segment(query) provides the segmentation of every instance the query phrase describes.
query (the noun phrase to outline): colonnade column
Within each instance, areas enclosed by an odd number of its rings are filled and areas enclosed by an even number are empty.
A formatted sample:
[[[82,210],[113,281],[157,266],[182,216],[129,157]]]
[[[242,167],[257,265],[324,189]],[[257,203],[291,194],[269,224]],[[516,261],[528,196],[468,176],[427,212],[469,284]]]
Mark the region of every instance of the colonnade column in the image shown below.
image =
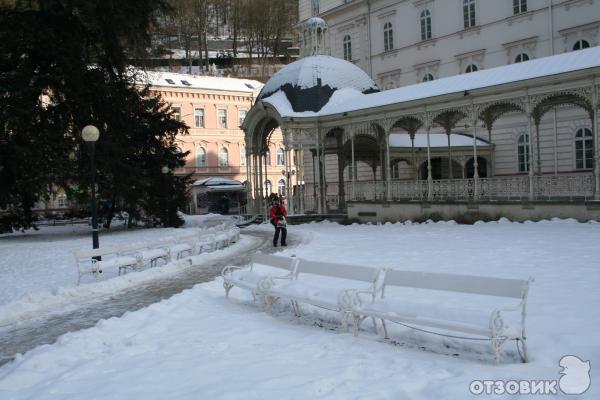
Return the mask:
[[[352,200],[356,200],[356,169],[355,158],[354,133],[351,138],[351,169],[352,193]]]
[[[386,150],[385,159],[386,181],[386,189],[385,191],[386,201],[391,201],[391,168],[390,155],[389,136],[389,132],[385,131],[385,140]]]
[[[533,159],[533,144],[532,135],[532,118],[531,107],[528,100],[527,110],[528,124],[528,148],[526,154],[528,158],[527,160],[528,164],[529,189],[529,200],[532,201],[534,200],[534,175],[533,166],[534,168]]]
[[[327,204],[327,189],[326,164],[326,160],[325,143],[323,143],[321,147],[321,172],[322,176],[321,180],[322,184],[321,190],[322,194],[321,199],[322,203],[322,207],[323,213],[326,213],[328,209]]]
[[[316,161],[314,165],[316,167],[312,169],[317,173],[317,178],[318,186],[316,191],[317,197],[316,196],[317,203],[317,210],[319,214],[323,214],[322,203],[322,182],[321,177],[322,179],[321,168],[321,158],[319,134],[319,130],[317,130],[316,141]],[[312,160],[315,160],[314,156]]]
[[[430,141],[430,137],[431,123],[428,122],[426,127],[427,145],[427,171],[428,193],[427,197],[428,201],[431,201],[433,197],[433,186],[432,171],[431,160]]]
[[[246,214],[249,212],[248,208],[252,208],[253,204],[249,204],[250,201],[252,201],[251,196],[253,186],[251,182],[250,160],[250,158],[248,155],[247,150],[245,155],[244,153],[246,168],[246,197],[247,195],[246,201],[247,201],[246,206]],[[241,215],[241,210],[239,210],[239,211]],[[248,194],[249,194],[251,195],[249,197]]]
[[[446,132],[447,136],[448,150],[448,155],[449,175],[449,179],[453,179],[453,170],[452,159],[451,140],[451,130],[447,130]]]
[[[474,172],[473,176],[474,182],[474,199],[478,199],[479,195],[479,179],[478,166],[477,143],[477,124],[478,122],[477,113],[475,109],[471,112],[473,112],[473,164]]]
[[[592,113],[592,123],[593,139],[595,156],[594,157],[594,173],[595,177],[594,196],[594,200],[600,201],[600,133],[598,130],[598,109],[600,105],[600,95],[598,92],[598,88],[596,85],[596,81],[594,78],[592,90],[593,94],[592,105],[593,108]]]

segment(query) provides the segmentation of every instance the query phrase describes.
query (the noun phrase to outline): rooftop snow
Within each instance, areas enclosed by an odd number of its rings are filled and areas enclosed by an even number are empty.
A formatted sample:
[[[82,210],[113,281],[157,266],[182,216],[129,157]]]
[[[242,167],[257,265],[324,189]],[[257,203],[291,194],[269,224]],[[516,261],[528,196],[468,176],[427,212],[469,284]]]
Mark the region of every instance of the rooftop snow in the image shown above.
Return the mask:
[[[233,78],[205,76],[175,73],[169,72],[147,71],[140,71],[137,76],[137,81],[141,84],[149,84],[152,86],[163,86],[200,89],[254,93],[259,92],[264,85],[260,82],[253,80]]]
[[[279,71],[266,83],[258,99],[267,97],[276,92],[286,85],[290,85],[299,89],[308,89],[320,86],[328,86],[335,90],[345,88],[353,88],[361,92],[365,92],[377,90],[377,86],[365,72],[350,62],[329,56],[323,55],[314,56],[303,58],[290,64]]]
[[[276,108],[282,117],[313,117],[331,115],[418,100],[454,93],[458,93],[532,79],[592,68],[600,67],[600,46],[546,57],[525,62],[496,67],[467,74],[463,74],[371,94],[360,94],[356,93],[349,95],[344,99],[338,99],[337,104],[329,104],[318,112],[293,113],[281,98],[273,96],[265,100]],[[326,72],[336,79],[342,81],[347,79],[352,81],[353,77],[346,75],[344,71],[331,69]],[[270,80],[262,93],[267,92],[267,87],[271,84]]]

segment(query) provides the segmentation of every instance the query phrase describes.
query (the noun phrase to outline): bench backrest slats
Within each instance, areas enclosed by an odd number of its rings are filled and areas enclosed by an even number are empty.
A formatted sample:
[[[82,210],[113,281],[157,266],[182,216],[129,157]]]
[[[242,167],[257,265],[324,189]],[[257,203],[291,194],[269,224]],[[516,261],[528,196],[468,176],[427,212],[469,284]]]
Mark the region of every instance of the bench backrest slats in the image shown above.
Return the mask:
[[[385,285],[389,285],[423,289],[438,290],[503,297],[522,298],[529,281],[515,279],[483,277],[478,276],[423,272],[413,271],[408,271],[388,270],[385,276]]]
[[[284,269],[289,271],[293,271],[297,259],[293,258],[271,255],[267,254],[257,253],[252,256],[251,261],[252,264],[257,264]]]
[[[331,277],[335,277],[344,279],[357,280],[367,282],[373,282],[377,276],[378,270],[374,268],[363,266],[349,265],[305,260],[301,258],[297,271],[298,274],[307,273]]]

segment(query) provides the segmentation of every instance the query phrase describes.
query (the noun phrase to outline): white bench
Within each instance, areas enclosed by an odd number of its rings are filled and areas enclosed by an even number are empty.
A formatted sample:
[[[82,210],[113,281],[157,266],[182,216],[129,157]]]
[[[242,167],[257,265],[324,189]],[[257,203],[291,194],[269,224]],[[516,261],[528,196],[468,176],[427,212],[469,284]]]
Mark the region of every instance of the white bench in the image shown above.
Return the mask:
[[[248,290],[252,293],[253,297],[256,298],[256,295],[261,294],[260,283],[267,278],[276,279],[283,277],[291,276],[294,272],[299,259],[258,253],[253,255],[249,265],[240,267],[234,266],[227,266],[222,270],[223,284],[227,298],[231,289],[235,286]],[[256,265],[260,265],[280,270],[284,274],[280,276],[272,276],[256,271]]]
[[[299,303],[305,303],[341,313],[343,326],[347,325],[347,318],[352,316],[353,292],[348,290],[349,286],[355,290],[375,291],[380,270],[368,267],[362,266],[311,261],[300,259],[293,273],[289,277],[274,279],[270,277],[260,283],[260,291],[267,299],[274,299],[282,298],[290,300],[295,313],[300,316],[302,312]],[[273,300],[268,300],[269,305]]]
[[[118,269],[118,275],[130,268],[137,269],[141,267],[142,259],[138,254],[130,255],[119,255],[120,247],[104,247],[99,249],[79,250],[74,252],[78,273],[78,277],[77,284],[80,284],[82,275],[90,274],[94,276],[96,282],[104,269]],[[101,261],[97,261],[96,257],[105,257]]]
[[[527,362],[527,351],[525,327],[526,305],[529,284],[533,279],[523,280],[439,273],[387,270],[381,287],[368,291],[348,291],[347,295],[354,297],[352,309],[355,335],[357,334],[361,321],[368,317],[381,319],[385,336],[389,338],[385,320],[410,327],[415,326],[435,329],[433,333],[450,332],[482,338],[487,338],[491,340],[495,363],[499,363],[502,346],[508,340],[515,340],[522,343],[522,362]]]
[[[157,266],[158,261],[162,259],[165,264],[170,262],[171,258],[169,249],[169,245],[162,242],[139,242],[123,246],[119,249],[118,254],[120,256],[132,255],[140,257],[142,261],[142,265],[149,264],[151,268]]]

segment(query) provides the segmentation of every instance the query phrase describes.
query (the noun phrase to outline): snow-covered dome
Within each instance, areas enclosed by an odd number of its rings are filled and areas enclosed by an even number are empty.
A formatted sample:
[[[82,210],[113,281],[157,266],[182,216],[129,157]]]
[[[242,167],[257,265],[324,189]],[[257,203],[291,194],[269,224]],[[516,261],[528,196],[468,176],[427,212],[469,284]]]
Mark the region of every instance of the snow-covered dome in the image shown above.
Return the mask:
[[[266,84],[259,95],[258,100],[264,99],[281,90],[286,96],[295,112],[313,111],[317,112],[326,105],[335,91],[342,89],[353,89],[361,93],[367,94],[380,91],[375,83],[362,69],[347,61],[324,55],[317,55],[303,58],[288,65],[276,73]]]
[[[328,25],[326,21],[319,17],[310,17],[304,24],[304,28],[307,29],[314,29],[319,28],[324,29],[328,29]]]

